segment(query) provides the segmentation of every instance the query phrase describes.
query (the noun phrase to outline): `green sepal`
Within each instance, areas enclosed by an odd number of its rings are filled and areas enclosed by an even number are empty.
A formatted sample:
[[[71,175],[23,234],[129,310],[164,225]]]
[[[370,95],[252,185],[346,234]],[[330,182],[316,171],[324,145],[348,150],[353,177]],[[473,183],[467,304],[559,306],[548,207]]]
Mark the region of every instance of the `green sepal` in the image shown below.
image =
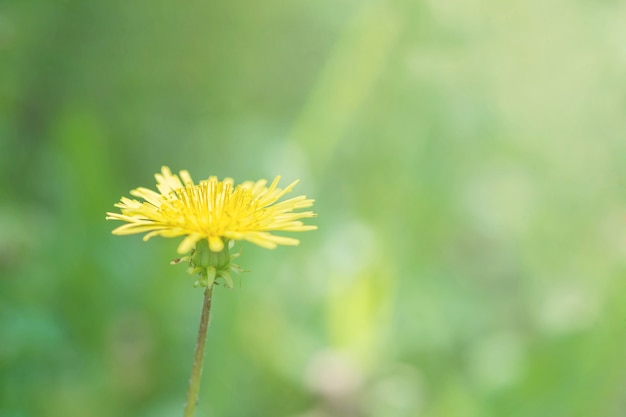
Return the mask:
[[[210,266],[206,268],[206,287],[211,287],[213,284],[215,280],[217,272],[216,268],[214,266]]]
[[[234,288],[234,282],[230,272],[239,273],[243,271],[238,265],[231,261],[240,256],[240,253],[229,254],[229,250],[232,246],[230,241],[225,241],[223,250],[219,252],[214,252],[210,250],[207,239],[203,239],[198,241],[195,248],[191,251],[190,255],[172,261],[171,264],[177,264],[185,261],[189,261],[189,266],[186,271],[191,275],[200,275],[200,277],[193,282],[194,287],[205,287],[209,288],[218,283],[217,279],[221,278],[225,287],[230,288]]]
[[[188,261],[192,258],[190,256],[186,256],[184,257],[178,258],[171,261],[170,260],[170,264],[173,265]]]
[[[231,289],[234,288],[234,283],[230,274],[231,273],[226,270],[221,270],[219,271],[219,275],[224,281],[224,286]]]
[[[187,271],[190,275],[194,275],[198,274],[202,275],[205,271],[205,269],[201,267],[197,267],[191,266],[188,269],[187,267]]]

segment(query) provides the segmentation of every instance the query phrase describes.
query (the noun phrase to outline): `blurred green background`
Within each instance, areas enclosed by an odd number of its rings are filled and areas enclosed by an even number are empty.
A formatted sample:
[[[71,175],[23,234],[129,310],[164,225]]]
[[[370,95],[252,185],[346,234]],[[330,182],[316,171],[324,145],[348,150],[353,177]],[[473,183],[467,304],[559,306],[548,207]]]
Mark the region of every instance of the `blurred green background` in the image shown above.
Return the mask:
[[[115,237],[110,232],[118,223],[104,221],[106,211],[133,187],[154,187],[153,175],[162,165],[189,170],[196,181],[212,174],[241,181],[283,175],[283,184],[300,177],[296,192],[316,199],[318,231],[300,234],[301,245],[269,251],[244,243],[239,264],[252,272],[242,274],[234,291],[217,288],[197,416],[286,417],[597,417],[626,415],[626,183],[626,3],[617,1],[407,1],[147,1],[11,0],[0,2],[0,417],[161,417],[181,415],[203,297],[182,266],[169,266],[179,239],[155,239],[143,244],[139,236]]]

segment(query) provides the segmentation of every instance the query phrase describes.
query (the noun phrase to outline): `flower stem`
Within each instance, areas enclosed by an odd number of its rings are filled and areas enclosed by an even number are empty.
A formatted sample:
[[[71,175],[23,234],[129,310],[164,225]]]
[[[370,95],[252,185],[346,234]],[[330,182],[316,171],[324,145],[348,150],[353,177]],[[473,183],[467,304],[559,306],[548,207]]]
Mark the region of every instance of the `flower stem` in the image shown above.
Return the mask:
[[[199,390],[202,371],[206,337],[209,324],[210,312],[212,297],[212,292],[213,286],[209,285],[205,291],[197,342],[194,355],[194,359],[192,369],[187,395],[184,413],[184,417],[193,417],[198,400]]]

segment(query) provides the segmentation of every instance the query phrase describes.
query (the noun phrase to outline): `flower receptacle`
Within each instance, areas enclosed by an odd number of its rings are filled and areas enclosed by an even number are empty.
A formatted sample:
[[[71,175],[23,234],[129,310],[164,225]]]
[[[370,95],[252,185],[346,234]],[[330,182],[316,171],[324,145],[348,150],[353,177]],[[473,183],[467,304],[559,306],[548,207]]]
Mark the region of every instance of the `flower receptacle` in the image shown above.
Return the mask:
[[[190,275],[201,275],[194,283],[194,287],[212,287],[220,277],[225,287],[229,288],[233,288],[234,284],[231,275],[231,271],[236,272],[242,271],[238,266],[230,261],[237,256],[235,255],[231,256],[229,252],[229,242],[225,240],[221,251],[215,252],[210,249],[207,239],[201,239],[196,244],[195,248],[189,258],[190,264],[187,270]]]

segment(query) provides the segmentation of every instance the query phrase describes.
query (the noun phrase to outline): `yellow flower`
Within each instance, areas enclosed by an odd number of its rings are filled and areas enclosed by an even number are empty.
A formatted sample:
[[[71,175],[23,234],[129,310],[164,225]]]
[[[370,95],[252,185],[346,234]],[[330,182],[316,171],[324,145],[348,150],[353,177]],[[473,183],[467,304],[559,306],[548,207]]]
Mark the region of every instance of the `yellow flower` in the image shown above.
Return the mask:
[[[316,226],[304,225],[299,219],[316,217],[313,211],[294,212],[294,210],[312,207],[314,200],[301,196],[278,202],[277,201],[292,190],[298,181],[292,183],[283,189],[277,187],[280,177],[276,177],[268,188],[266,179],[255,182],[248,181],[235,186],[232,178],[226,178],[220,182],[214,175],[196,185],[186,170],[180,171],[180,177],[172,174],[169,168],[165,166],[161,170],[161,174],[155,174],[158,192],[142,187],[130,191],[131,195],[146,200],[142,202],[124,197],[114,206],[120,208],[121,213],[107,213],[106,219],[120,220],[128,223],[113,230],[113,234],[124,235],[147,232],[143,239],[147,240],[151,237],[157,235],[168,237],[186,236],[177,248],[179,254],[188,253],[201,239],[207,239],[210,250],[214,252],[221,252],[224,248],[224,240],[246,240],[265,248],[272,249],[279,245],[299,245],[298,239],[274,235],[268,232],[275,231],[297,232],[315,230]]]

